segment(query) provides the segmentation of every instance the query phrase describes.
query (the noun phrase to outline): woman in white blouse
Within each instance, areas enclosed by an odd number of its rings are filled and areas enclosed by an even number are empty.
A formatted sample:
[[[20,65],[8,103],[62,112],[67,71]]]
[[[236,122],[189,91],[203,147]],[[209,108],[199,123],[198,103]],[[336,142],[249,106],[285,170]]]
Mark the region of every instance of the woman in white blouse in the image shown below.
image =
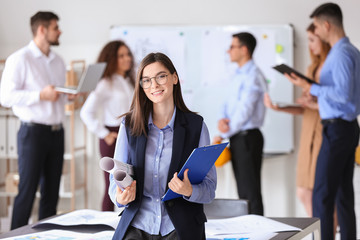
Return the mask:
[[[134,58],[128,46],[122,41],[112,41],[106,44],[100,53],[97,62],[106,62],[107,66],[104,72],[103,77],[99,82],[95,90],[90,94],[82,108],[80,114],[81,118],[86,125],[89,131],[97,135],[100,140],[100,152],[102,157],[113,157],[115,148],[116,139],[120,124],[120,120],[118,117],[129,110],[134,90],[135,79],[134,74]],[[109,181],[109,173],[104,171],[105,183],[106,183],[102,205],[102,211],[112,211],[114,206],[108,195]]]

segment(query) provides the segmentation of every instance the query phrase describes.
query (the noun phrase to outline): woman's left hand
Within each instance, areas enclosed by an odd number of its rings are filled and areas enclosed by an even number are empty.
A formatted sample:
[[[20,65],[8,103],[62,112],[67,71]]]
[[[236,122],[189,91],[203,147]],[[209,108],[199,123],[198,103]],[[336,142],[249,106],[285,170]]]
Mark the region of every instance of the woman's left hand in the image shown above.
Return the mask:
[[[178,178],[177,176],[177,172],[174,173],[173,177],[169,183],[168,182],[168,187],[174,192],[185,196],[188,197],[190,197],[192,193],[192,186],[190,182],[188,177],[188,173],[189,169],[186,169],[184,172],[184,176],[183,181]]]

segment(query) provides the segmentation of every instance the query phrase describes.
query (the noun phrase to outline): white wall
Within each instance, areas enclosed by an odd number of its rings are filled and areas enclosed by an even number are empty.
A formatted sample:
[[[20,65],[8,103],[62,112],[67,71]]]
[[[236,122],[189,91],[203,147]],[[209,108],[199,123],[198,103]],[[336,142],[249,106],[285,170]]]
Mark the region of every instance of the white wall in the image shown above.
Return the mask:
[[[78,0],[74,1],[66,0],[0,0],[0,59],[4,59],[15,50],[27,44],[31,38],[29,23],[29,19],[37,10],[52,10],[60,16],[60,27],[63,33],[60,39],[62,45],[53,49],[62,55],[67,63],[74,59],[86,59],[87,63],[94,62],[99,51],[109,38],[109,29],[111,25],[128,25],[132,24],[149,25],[174,25],[178,24],[201,25],[212,24],[216,25],[241,24],[293,24],[295,31],[295,68],[304,71],[309,62],[305,29],[311,21],[308,17],[314,8],[325,1],[315,0],[254,0],[250,1],[238,0],[136,0],[129,1],[119,0]],[[295,168],[297,147],[294,154],[264,160],[263,171],[263,193],[266,216],[306,216],[295,196]],[[100,183],[103,178],[97,163],[99,158],[96,139],[92,136],[88,140],[90,148],[88,152],[89,158],[89,208],[100,209],[101,197],[103,187]],[[345,17],[344,22],[346,31],[353,43],[360,48],[360,33],[358,29],[360,1],[352,0],[336,1],[342,8]],[[235,191],[231,169],[227,167],[219,171],[218,197],[236,197],[232,191]],[[298,147],[298,142],[302,118],[298,117],[295,120],[295,143]],[[299,96],[299,90],[296,91]]]

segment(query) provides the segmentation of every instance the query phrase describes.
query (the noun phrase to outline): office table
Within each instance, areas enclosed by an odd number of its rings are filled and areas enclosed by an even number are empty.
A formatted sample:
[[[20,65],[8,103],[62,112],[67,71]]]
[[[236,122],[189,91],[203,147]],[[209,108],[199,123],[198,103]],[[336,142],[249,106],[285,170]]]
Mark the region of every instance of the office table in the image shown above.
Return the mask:
[[[301,239],[308,235],[308,234],[313,233],[314,238],[312,239],[317,240],[321,240],[321,235],[320,220],[317,218],[271,218],[271,219],[290,225],[291,225],[299,228],[303,230],[299,232],[282,232],[277,235],[270,240],[281,240],[285,239],[292,240],[296,240]]]
[[[270,240],[286,240],[284,239],[292,240],[296,240],[301,239],[311,233],[314,233],[314,240],[321,240],[320,233],[320,220],[317,218],[269,218],[286,224],[288,224],[299,228],[303,230],[299,232],[283,232],[279,233],[274,237]],[[4,233],[0,234],[0,239],[5,238],[28,234],[42,231],[50,229],[35,228],[35,229],[31,227],[37,223],[27,225],[11,231]],[[86,233],[94,233],[105,230],[109,230],[112,228],[105,228],[104,226],[98,227],[83,227],[76,226],[72,227],[67,227],[61,228],[57,227],[56,229],[60,229],[79,232]]]

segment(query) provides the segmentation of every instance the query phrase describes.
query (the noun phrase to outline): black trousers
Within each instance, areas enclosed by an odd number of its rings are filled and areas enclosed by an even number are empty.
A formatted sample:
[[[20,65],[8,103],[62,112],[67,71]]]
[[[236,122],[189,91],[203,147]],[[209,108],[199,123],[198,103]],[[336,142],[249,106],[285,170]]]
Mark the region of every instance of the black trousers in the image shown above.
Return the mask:
[[[59,196],[59,188],[63,165],[64,145],[64,132],[63,128],[54,130],[49,126],[36,124],[31,126],[22,123],[17,135],[18,157],[18,166],[20,178],[18,189],[18,194],[14,201],[13,211],[12,215],[11,230],[28,224],[31,213],[36,192],[40,183],[41,196],[39,210],[39,220],[56,214],[56,210]]]
[[[130,226],[125,235],[124,240],[178,240],[177,235],[175,230],[171,232],[167,235],[166,236],[156,235],[152,235],[145,232],[141,230],[134,227]]]
[[[242,131],[238,133],[230,138],[230,147],[232,158],[232,164],[237,185],[238,195],[240,199],[245,199],[249,200],[250,206],[250,213],[253,214],[263,215],[263,207],[261,191],[261,175],[262,157],[264,142],[263,135],[259,129],[252,129],[250,130]]]
[[[353,178],[355,154],[355,150],[359,140],[359,128],[357,120],[350,122],[339,120],[335,122],[323,124],[323,139],[318,158],[315,177],[315,183],[313,193],[313,213],[314,217],[319,217],[321,221],[321,235],[322,239],[333,239],[333,217],[334,207],[336,204],[338,221],[340,228],[341,239],[356,239],[356,221],[354,209],[354,199]]]

